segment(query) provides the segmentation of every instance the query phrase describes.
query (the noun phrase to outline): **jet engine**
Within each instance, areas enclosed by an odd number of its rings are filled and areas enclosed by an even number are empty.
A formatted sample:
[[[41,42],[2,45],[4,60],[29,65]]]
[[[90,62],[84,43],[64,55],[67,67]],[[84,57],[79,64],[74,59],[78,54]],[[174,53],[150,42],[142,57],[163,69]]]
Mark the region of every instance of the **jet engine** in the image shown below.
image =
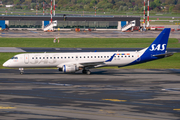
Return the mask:
[[[78,69],[76,65],[63,65],[62,70],[64,73],[73,73],[77,71],[78,71]]]

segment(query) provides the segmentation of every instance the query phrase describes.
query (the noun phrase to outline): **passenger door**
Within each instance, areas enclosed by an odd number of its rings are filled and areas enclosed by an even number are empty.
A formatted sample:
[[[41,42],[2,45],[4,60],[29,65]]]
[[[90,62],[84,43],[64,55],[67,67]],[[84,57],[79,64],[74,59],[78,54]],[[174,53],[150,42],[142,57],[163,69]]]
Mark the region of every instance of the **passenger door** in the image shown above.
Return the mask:
[[[29,55],[27,54],[24,55],[24,60],[25,64],[28,64],[29,62]]]

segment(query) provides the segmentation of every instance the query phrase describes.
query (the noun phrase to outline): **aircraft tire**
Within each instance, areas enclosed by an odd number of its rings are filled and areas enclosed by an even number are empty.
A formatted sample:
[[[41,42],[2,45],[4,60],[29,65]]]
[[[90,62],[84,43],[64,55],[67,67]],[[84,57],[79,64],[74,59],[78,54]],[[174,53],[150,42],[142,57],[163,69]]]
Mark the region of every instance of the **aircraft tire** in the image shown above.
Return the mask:
[[[87,72],[86,70],[86,74],[89,75],[92,73],[88,70]]]

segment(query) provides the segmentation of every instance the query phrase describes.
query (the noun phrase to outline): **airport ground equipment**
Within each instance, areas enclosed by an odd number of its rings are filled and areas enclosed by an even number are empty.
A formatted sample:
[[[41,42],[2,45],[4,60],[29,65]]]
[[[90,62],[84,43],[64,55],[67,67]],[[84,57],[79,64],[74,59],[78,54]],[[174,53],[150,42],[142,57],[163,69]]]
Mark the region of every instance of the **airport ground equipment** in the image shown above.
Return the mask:
[[[124,32],[130,29],[135,26],[135,22],[137,21],[134,20],[132,21],[130,21],[130,23],[124,26],[123,25],[122,32]]]
[[[44,27],[44,32],[49,31],[53,31],[55,29],[52,27],[57,26],[57,21],[53,21],[53,22],[49,24]]]

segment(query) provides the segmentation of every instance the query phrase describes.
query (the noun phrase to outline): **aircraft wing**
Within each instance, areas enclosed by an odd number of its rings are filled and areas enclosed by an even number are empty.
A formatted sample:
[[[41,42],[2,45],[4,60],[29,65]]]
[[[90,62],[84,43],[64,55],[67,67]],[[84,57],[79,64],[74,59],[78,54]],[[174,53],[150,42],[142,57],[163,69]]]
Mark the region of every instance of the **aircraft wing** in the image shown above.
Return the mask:
[[[78,63],[81,65],[85,67],[92,67],[102,64],[104,64],[104,61],[99,61],[101,62],[86,62]]]
[[[114,57],[116,54],[113,54],[110,59],[103,61],[99,61],[91,62],[93,61],[89,62],[84,62],[78,63],[81,65],[85,67],[92,67],[105,64],[105,62],[111,62]]]
[[[79,64],[79,66],[84,67],[95,67],[96,66],[97,68],[98,65],[103,66],[103,64],[105,64],[107,62],[111,62],[113,58],[116,54],[114,54],[111,56],[112,57],[107,60],[103,61],[87,61],[75,62],[71,62],[60,64],[56,67],[61,68],[64,64],[68,65]]]

